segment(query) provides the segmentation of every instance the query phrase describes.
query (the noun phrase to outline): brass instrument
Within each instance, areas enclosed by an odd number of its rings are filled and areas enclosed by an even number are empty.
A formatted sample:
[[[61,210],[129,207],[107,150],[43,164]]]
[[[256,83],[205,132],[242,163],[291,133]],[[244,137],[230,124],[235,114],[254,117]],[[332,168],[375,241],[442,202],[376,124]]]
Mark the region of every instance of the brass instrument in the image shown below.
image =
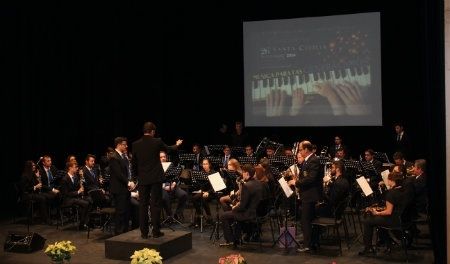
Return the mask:
[[[84,193],[84,185],[83,185],[85,181],[84,174],[82,169],[79,169],[78,173],[79,177],[79,187],[81,190],[81,194],[83,197]]]

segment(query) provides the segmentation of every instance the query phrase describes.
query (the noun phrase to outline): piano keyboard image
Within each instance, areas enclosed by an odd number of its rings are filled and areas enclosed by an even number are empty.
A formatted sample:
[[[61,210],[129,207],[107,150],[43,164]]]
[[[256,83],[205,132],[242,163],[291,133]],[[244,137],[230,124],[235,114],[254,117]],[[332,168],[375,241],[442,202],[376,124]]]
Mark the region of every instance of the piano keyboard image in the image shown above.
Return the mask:
[[[292,91],[298,88],[302,88],[304,95],[311,95],[318,94],[314,86],[328,82],[332,84],[332,85],[343,84],[347,82],[356,84],[362,88],[371,86],[370,66],[364,66],[360,67],[354,67],[337,70],[325,71],[288,76],[277,77],[258,80],[252,80],[252,102],[265,101],[272,90],[279,89],[285,92],[288,96],[292,96]]]

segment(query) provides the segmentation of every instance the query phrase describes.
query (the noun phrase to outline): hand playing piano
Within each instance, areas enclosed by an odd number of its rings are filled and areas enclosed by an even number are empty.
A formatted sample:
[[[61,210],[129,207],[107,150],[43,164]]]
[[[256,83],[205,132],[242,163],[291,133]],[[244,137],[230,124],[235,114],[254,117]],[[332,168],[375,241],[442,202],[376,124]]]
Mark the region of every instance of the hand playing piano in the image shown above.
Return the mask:
[[[302,88],[294,88],[292,91],[292,96],[289,96],[286,91],[279,88],[275,88],[270,91],[266,98],[266,116],[270,117],[281,116],[287,114],[294,116],[299,114],[301,109],[304,104],[304,92]],[[291,100],[291,103],[289,104],[288,100]]]
[[[338,83],[333,85],[329,82],[325,82],[320,84],[316,84],[315,89],[322,96],[326,97],[331,106],[334,115],[341,115],[345,114],[350,115],[364,115],[368,114],[369,110],[364,100],[361,92],[361,88],[358,84],[345,81],[346,82]]]

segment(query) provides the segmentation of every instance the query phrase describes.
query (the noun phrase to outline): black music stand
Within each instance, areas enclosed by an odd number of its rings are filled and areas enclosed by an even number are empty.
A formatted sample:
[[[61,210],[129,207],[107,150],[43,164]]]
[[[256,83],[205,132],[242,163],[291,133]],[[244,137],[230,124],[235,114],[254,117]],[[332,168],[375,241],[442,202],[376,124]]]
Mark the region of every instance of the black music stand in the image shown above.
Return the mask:
[[[215,169],[218,170],[218,169],[223,167],[223,164],[222,157],[214,156],[210,156],[206,157],[210,162]]]
[[[295,239],[295,237],[289,232],[288,223],[289,209],[290,207],[289,198],[293,196],[296,200],[295,193],[293,193],[290,195],[283,191],[285,200],[284,201],[285,206],[284,208],[285,220],[284,227],[284,231],[280,233],[280,234],[276,241],[275,240],[272,246],[272,247],[276,245],[277,243],[281,243],[285,248],[285,250],[288,250],[290,244],[293,242],[297,245],[298,249],[300,246],[299,242]],[[293,210],[297,211],[296,204],[294,205],[295,209]],[[295,219],[296,217],[296,211],[295,213]],[[289,237],[291,240],[288,239],[288,235]],[[294,225],[297,226],[297,224]]]
[[[230,147],[230,148],[232,156],[236,157],[241,156],[243,156],[245,153],[245,151],[243,147],[237,146],[234,146]]]
[[[318,158],[321,165],[325,165],[330,162],[331,162],[331,159],[329,157],[325,156],[317,156],[317,158]]]
[[[285,170],[291,166],[292,164],[296,163],[294,156],[278,155],[276,155],[269,159],[271,161],[271,165],[274,166],[278,167],[279,170]]]
[[[179,186],[180,181],[178,178],[181,173],[182,169],[181,167],[176,167],[172,165],[173,163],[165,170],[166,182],[168,182],[171,184],[174,180]],[[179,220],[175,219],[172,215],[168,215],[161,223],[161,225],[165,225],[166,223],[169,225],[166,225],[167,227],[173,231],[175,230],[171,227],[171,224],[175,222],[176,223],[183,227],[185,227]],[[169,195],[169,200],[170,198],[170,193]],[[169,206],[171,206],[170,203]]]
[[[210,240],[212,240],[214,236],[213,244],[215,244],[216,241],[219,241],[222,235],[220,235],[220,229],[221,225],[219,213],[219,206],[220,202],[219,197],[224,193],[220,192],[225,189],[226,189],[226,185],[225,188],[221,188],[215,187],[215,186],[211,180],[212,179],[208,177],[208,178],[210,181],[211,186],[213,187],[217,201],[216,206],[216,220],[212,231],[210,235]]]
[[[245,156],[241,156],[237,158],[239,160],[240,164],[248,164],[257,165],[258,163],[258,162],[255,156],[249,156],[251,157]]]
[[[374,152],[374,158],[382,162],[382,163],[386,163],[390,164],[390,162],[388,156],[385,152]]]
[[[186,166],[186,164],[191,163],[193,164],[196,160],[196,155],[193,153],[180,153],[179,156],[179,162],[184,166]]]
[[[203,230],[203,190],[209,183],[208,175],[206,172],[200,171],[192,171],[191,177],[192,179],[192,184],[193,190],[200,190],[200,195],[201,193],[200,200],[200,208],[201,212],[200,219],[200,231],[202,234]],[[199,193],[194,191],[193,191],[193,193]]]
[[[218,156],[223,155],[223,149],[224,149],[226,145],[206,145],[205,148],[206,153],[207,151],[207,156]]]

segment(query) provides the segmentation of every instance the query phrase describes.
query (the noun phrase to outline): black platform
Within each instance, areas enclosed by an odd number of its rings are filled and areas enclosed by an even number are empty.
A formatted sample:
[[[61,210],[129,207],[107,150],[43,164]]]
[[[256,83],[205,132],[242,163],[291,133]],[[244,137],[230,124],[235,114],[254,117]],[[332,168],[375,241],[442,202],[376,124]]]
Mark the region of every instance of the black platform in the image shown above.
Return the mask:
[[[156,239],[152,238],[144,239],[141,238],[139,228],[128,232],[105,240],[105,256],[110,259],[125,260],[130,260],[130,256],[134,253],[135,250],[140,250],[146,247],[150,249],[154,249],[158,251],[163,258],[163,259],[167,259],[192,248],[192,232],[181,231],[163,230],[165,234],[164,236]]]

